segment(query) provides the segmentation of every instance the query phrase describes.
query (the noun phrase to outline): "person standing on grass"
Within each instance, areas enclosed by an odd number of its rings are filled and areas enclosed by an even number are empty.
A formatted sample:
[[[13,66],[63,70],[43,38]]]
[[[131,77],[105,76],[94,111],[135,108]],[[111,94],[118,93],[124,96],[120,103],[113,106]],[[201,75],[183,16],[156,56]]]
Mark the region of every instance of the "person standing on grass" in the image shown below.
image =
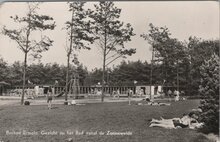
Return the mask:
[[[128,89],[128,104],[131,105],[131,98],[133,94],[133,91],[130,89]]]
[[[117,96],[118,100],[120,96],[120,91],[121,90],[117,89]]]
[[[167,93],[169,98],[169,101],[171,101],[172,90],[171,92],[170,88]]]
[[[180,94],[179,91],[176,91],[175,96],[175,101],[179,101],[180,96],[178,95]]]
[[[47,99],[48,109],[51,109],[52,107],[52,106],[53,92],[51,87],[49,87],[47,93]]]

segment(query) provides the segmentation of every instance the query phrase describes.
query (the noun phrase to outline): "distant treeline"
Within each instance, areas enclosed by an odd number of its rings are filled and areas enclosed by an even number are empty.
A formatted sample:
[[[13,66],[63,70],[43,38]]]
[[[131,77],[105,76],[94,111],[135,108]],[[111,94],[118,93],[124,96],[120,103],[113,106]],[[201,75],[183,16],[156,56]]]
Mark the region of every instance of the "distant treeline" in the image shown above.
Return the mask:
[[[178,81],[180,86],[184,86],[190,94],[197,95],[199,86],[201,79],[200,70],[200,66],[214,54],[219,55],[219,41],[202,41],[196,38],[191,38],[185,49],[181,51],[181,54],[186,54],[183,61],[182,56],[173,56],[171,59],[167,58],[166,62],[162,62],[157,60],[159,58],[155,58],[152,66],[151,63],[139,61],[123,61],[118,65],[113,68],[108,68],[106,71],[105,81],[106,85],[115,86],[133,86],[135,81],[137,81],[137,84],[144,85],[149,85],[150,81],[151,67],[153,72],[152,84],[158,84],[166,86],[176,86]],[[65,86],[66,67],[55,63],[51,64],[45,64],[40,63],[28,65],[27,70],[27,83],[40,84],[48,84],[53,85],[56,81],[61,86]],[[4,81],[11,84],[11,86],[22,85],[22,63],[17,61],[10,65],[2,58],[0,60],[0,81]],[[70,77],[74,77],[74,74],[78,74],[79,81],[80,85],[88,86],[96,84],[102,80],[102,69],[96,68],[91,71],[81,64],[76,67],[71,66]],[[175,51],[171,51],[166,53],[167,57],[171,56]],[[178,58],[179,62],[175,64],[174,62]]]

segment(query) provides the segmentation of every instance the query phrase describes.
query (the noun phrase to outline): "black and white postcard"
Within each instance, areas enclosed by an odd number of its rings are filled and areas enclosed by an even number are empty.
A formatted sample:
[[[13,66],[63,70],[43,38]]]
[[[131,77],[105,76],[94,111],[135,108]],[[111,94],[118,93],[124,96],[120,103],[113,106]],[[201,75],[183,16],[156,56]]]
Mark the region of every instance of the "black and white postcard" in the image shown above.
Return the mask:
[[[219,142],[219,49],[220,45],[219,36],[219,1],[213,1],[97,1],[5,1],[0,3],[0,142]]]

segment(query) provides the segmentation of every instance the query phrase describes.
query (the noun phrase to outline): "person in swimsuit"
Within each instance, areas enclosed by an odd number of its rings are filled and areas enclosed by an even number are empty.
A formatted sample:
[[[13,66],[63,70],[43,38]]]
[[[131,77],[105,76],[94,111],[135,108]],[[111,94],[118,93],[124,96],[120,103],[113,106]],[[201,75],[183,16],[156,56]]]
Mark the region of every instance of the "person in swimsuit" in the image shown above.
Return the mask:
[[[185,115],[181,118],[177,118],[167,119],[161,118],[161,120],[153,119],[152,120],[149,127],[160,127],[170,129],[183,128],[187,128],[187,127],[191,129],[193,129],[201,127],[202,125],[201,123],[197,123],[199,122],[194,118],[194,114],[192,113],[187,114],[189,115]]]
[[[52,101],[53,97],[52,88],[50,87],[48,88],[47,97],[48,109],[51,109],[52,107]]]

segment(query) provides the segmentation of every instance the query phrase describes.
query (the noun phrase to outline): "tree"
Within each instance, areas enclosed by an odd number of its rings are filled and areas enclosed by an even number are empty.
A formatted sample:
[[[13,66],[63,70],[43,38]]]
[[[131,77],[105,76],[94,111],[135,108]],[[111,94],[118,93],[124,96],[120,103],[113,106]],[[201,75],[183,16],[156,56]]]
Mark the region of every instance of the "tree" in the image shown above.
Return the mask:
[[[10,74],[9,78],[10,82],[12,85],[12,86],[17,85],[22,85],[22,73],[23,75],[22,70],[22,63],[18,61],[15,61],[10,67]]]
[[[93,86],[99,82],[101,82],[102,78],[102,69],[100,68],[94,68],[93,70],[89,72],[85,79],[84,85],[85,84],[87,86]]]
[[[65,83],[65,75],[66,67],[60,65],[56,63],[51,64],[51,63],[44,64],[40,63],[36,64],[32,64],[27,66],[27,71],[26,78],[34,84],[38,85],[47,84],[54,85],[57,80],[58,82],[59,85],[64,85]],[[20,73],[19,64],[13,64],[12,71],[12,72],[14,75],[14,77],[10,80],[15,81],[16,81],[18,77],[22,76],[17,74]],[[18,85],[20,84],[15,84]]]
[[[48,74],[50,75],[52,74],[49,74],[49,70],[44,69],[46,68],[44,64],[40,63],[37,64],[32,64],[28,66],[27,67],[27,76],[26,78],[30,81],[35,84],[44,84],[47,82],[44,80],[48,79]]]
[[[125,26],[123,22],[119,21],[121,10],[115,6],[113,2],[109,2],[105,1],[107,2],[99,2],[99,4],[94,4],[95,10],[93,11],[90,10],[90,18],[92,19],[92,23],[94,28],[94,33],[93,31],[94,37],[98,39],[96,39],[96,43],[100,49],[101,49],[103,58],[102,75],[102,95],[101,99],[103,103],[104,99],[104,86],[106,81],[105,80],[105,73],[106,67],[117,59],[121,57],[125,57],[126,55],[130,56],[136,52],[136,50],[132,48],[128,49],[125,45],[126,42],[131,41],[131,37],[135,35],[133,32],[133,29],[129,23],[128,22]]]
[[[199,92],[198,91],[201,78],[201,75],[200,68],[204,63],[207,60],[215,53],[217,55],[219,55],[219,40],[203,40],[199,38],[195,37],[190,37],[188,42],[187,44],[189,60],[190,61],[189,65],[189,69],[188,74],[189,72],[189,89],[191,94],[197,94],[198,96]]]
[[[10,75],[9,72],[9,68],[7,62],[3,60],[5,59],[1,58],[0,59],[0,73],[1,71],[0,76],[0,81],[9,81],[7,80],[9,75]]]
[[[82,65],[84,64],[79,64],[77,68],[76,67],[76,71],[79,77],[79,84],[80,86],[84,86],[84,81],[86,78],[87,75],[88,77],[88,72],[87,68]]]
[[[149,80],[150,77],[149,76],[150,66],[151,65],[146,62],[142,62],[139,60],[137,61],[123,61],[118,65],[111,69],[112,68],[106,68],[105,74],[106,74],[105,78],[106,82],[106,85],[111,86],[132,86],[134,85],[134,81],[135,79],[138,83],[139,84],[149,84],[148,80]],[[85,79],[87,84],[86,85],[88,86],[97,84],[97,82],[101,82],[102,78],[102,68],[98,69],[96,68],[91,71],[88,74]],[[159,71],[158,69],[153,72],[156,72],[155,75],[155,79],[156,81],[159,77],[159,75],[157,73]]]
[[[139,60],[137,61],[129,61],[127,62],[123,61],[117,66],[112,70],[109,76],[109,84],[113,85],[122,86],[132,86],[134,85],[134,81],[135,79],[138,83],[139,84],[149,84],[148,79],[149,81],[149,69],[150,65],[146,62],[142,62]]]
[[[182,80],[186,80],[183,74],[184,73],[186,69],[183,67],[186,66],[188,62],[187,49],[182,42],[179,41],[175,38],[170,38],[171,34],[168,28],[166,27],[156,27],[151,23],[149,24],[150,28],[148,34],[142,34],[141,37],[142,37],[149,42],[148,43],[153,47],[151,66],[151,74],[152,72],[151,78],[154,76],[152,71],[155,63],[161,64],[162,72],[159,82],[161,85],[165,80],[166,85],[177,86],[177,90],[178,89],[180,77],[183,82],[186,82]],[[152,85],[153,81],[151,81]],[[179,76],[182,75],[182,77]]]
[[[199,92],[202,97],[202,99],[200,105],[201,110],[202,108],[201,121],[205,123],[203,130],[204,132],[208,132],[208,133],[212,132],[218,134],[219,134],[219,85],[220,87],[219,78],[219,64],[220,60],[218,55],[214,54],[213,54],[209,60],[206,60],[204,64],[200,67],[201,77],[201,82],[199,88]]]
[[[42,51],[47,51],[52,44],[53,42],[48,36],[42,35],[42,32],[46,30],[53,30],[55,26],[55,22],[53,22],[53,18],[49,16],[45,15],[40,15],[36,12],[39,7],[39,3],[28,3],[28,11],[24,17],[13,16],[9,17],[13,19],[15,23],[19,24],[20,29],[10,29],[6,28],[6,26],[3,27],[2,33],[7,36],[18,44],[18,47],[24,54],[23,77],[23,86],[21,99],[21,103],[23,106],[24,98],[24,94],[26,82],[26,78],[27,58],[28,54],[30,54],[35,58],[39,58],[41,57],[40,53],[44,52]],[[41,32],[41,36],[39,41],[32,35],[36,32]]]
[[[66,29],[67,33],[69,45],[66,46],[67,58],[66,78],[65,97],[65,102],[67,102],[68,87],[69,81],[70,60],[72,58],[73,58],[72,62],[77,64],[77,62],[78,62],[76,54],[76,53],[73,52],[80,49],[90,49],[90,47],[88,47],[88,44],[93,42],[94,40],[95,39],[91,36],[90,35],[91,31],[90,26],[90,21],[88,21],[86,20],[87,16],[87,11],[83,8],[85,3],[86,2],[70,2],[69,5],[69,11],[72,12],[71,16],[71,20],[66,22],[65,25],[66,23],[65,31]]]

